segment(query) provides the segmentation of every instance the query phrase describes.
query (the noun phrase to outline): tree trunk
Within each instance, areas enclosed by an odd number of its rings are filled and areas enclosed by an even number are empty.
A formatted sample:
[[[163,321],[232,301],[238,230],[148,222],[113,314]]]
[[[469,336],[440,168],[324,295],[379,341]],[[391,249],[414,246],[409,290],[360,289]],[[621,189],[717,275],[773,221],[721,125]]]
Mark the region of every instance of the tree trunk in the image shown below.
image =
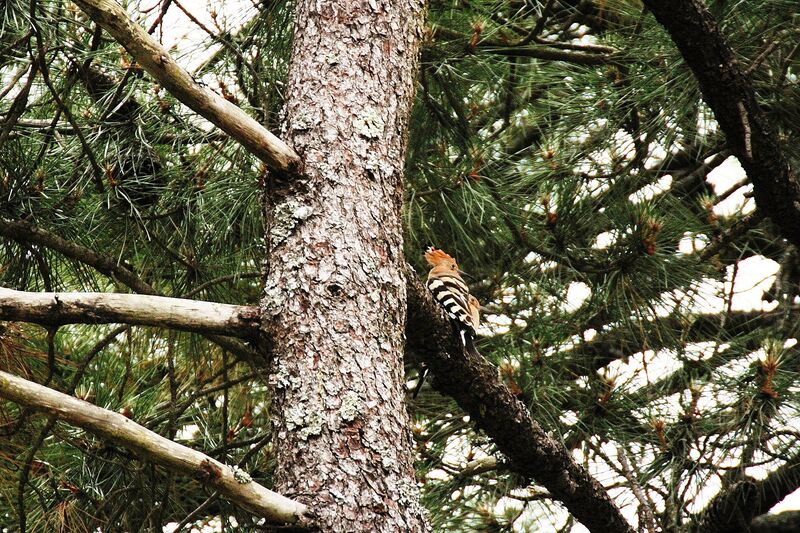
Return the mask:
[[[297,2],[294,45],[287,88],[285,140],[304,158],[304,177],[290,181],[276,175],[267,179],[265,203],[269,249],[265,292],[262,305],[266,333],[274,340],[271,391],[275,457],[277,461],[275,489],[306,504],[319,512],[324,531],[425,531],[427,527],[414,476],[412,443],[404,400],[402,353],[406,306],[401,218],[403,183],[402,174],[424,12],[423,0],[377,0],[320,2],[305,0]]]

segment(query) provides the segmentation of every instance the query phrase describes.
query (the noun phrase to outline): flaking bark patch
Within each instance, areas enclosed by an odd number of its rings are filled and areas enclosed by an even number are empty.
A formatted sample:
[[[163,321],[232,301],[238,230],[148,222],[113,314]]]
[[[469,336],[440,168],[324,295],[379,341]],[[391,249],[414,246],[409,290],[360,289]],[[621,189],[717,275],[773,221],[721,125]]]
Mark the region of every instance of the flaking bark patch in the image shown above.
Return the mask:
[[[402,176],[424,4],[417,0],[358,2],[343,0],[321,3],[309,0],[297,3],[294,47],[287,90],[285,138],[303,156],[306,173],[303,180],[281,185],[279,193],[267,182],[267,220],[270,257],[261,305],[266,332],[275,343],[271,387],[276,461],[276,488],[316,508],[327,531],[426,531],[428,527],[419,500],[413,465],[413,448],[404,401],[402,353],[406,303],[402,248]]]

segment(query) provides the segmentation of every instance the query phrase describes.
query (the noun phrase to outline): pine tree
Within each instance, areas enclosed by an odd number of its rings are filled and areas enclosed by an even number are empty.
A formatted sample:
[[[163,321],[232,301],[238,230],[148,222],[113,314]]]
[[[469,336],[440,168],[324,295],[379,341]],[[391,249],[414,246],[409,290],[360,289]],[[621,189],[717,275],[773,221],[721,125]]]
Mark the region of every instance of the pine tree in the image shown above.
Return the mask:
[[[124,6],[134,25],[108,13],[110,0],[7,0],[0,15],[0,318],[0,522],[11,531],[160,531],[167,525],[212,524],[221,530],[259,530],[263,520],[325,530],[544,531],[696,531],[778,531],[767,511],[800,487],[797,300],[800,296],[797,127],[800,122],[798,5],[794,1],[652,0],[454,0],[422,2],[243,2],[237,7],[170,0]],[[425,290],[422,251],[429,243],[447,250],[471,276],[470,288],[483,305],[477,358],[466,355],[451,325]],[[139,441],[119,430],[134,423],[158,434]],[[145,32],[153,43],[181,41],[177,49],[140,47]],[[186,447],[159,454],[148,445],[171,441]],[[413,399],[422,367],[432,372]],[[180,41],[187,27],[203,36]]]

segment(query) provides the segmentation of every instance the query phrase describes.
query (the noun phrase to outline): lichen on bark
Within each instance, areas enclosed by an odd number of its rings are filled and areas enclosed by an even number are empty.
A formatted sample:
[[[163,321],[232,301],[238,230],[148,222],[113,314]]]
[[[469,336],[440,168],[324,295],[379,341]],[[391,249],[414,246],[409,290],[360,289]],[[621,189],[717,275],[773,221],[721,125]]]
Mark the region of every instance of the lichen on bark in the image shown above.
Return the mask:
[[[414,475],[412,442],[404,402],[403,355],[406,297],[401,234],[402,173],[425,5],[421,0],[338,2],[299,1],[295,13],[295,38],[287,88],[286,118],[283,138],[304,157],[305,173],[301,179],[285,182],[268,181],[265,195],[269,253],[262,309],[273,355],[271,384],[277,490],[313,506],[327,531],[424,531],[428,530]]]

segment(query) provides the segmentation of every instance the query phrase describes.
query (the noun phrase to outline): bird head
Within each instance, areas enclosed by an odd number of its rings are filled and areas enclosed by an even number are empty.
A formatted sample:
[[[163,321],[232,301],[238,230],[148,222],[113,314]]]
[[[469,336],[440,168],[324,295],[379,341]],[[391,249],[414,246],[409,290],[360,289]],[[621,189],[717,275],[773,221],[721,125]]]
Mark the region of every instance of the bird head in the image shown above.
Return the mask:
[[[424,255],[426,260],[432,267],[441,269],[442,270],[451,270],[459,273],[459,268],[455,259],[445,252],[430,245],[426,250]]]

